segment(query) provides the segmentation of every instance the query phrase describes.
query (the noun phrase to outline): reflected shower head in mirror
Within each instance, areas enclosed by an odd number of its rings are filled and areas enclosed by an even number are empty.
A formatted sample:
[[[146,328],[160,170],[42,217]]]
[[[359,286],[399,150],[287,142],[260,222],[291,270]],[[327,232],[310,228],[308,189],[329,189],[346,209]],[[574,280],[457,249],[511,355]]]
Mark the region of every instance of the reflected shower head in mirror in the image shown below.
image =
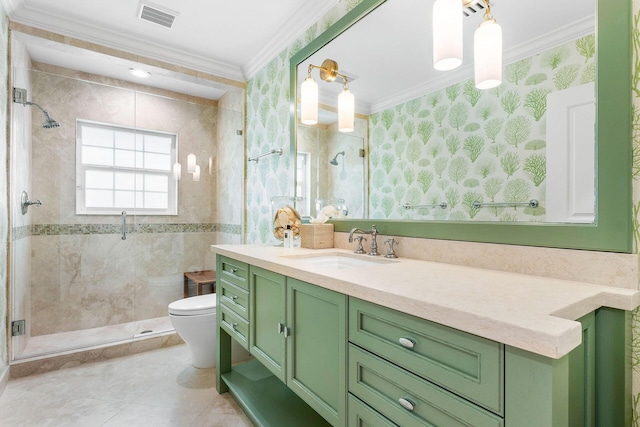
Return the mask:
[[[45,120],[42,125],[43,128],[48,129],[60,127],[60,123],[56,121],[51,118],[46,110],[39,105],[35,103],[31,102],[26,102],[22,105],[31,105],[35,106],[41,110],[45,117]]]
[[[340,153],[339,151],[329,163],[333,165],[338,165],[337,157],[340,155],[345,155],[345,151],[341,151]]]

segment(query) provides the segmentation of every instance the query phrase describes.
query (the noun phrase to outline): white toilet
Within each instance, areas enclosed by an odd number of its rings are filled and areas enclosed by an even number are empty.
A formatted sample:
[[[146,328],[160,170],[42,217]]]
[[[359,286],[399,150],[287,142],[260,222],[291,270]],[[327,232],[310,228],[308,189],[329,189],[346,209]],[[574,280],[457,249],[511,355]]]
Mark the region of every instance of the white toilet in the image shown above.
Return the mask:
[[[216,294],[207,294],[181,299],[170,303],[168,307],[169,316],[174,327],[179,336],[184,340],[191,353],[192,365],[197,368],[207,368],[216,367]]]

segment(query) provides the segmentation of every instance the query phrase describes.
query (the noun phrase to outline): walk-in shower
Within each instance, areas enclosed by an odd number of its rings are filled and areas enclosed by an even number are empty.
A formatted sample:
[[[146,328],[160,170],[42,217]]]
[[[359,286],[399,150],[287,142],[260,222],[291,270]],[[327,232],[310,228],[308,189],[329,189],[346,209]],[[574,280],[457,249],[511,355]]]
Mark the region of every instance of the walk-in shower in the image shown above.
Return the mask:
[[[24,106],[34,106],[41,110],[45,117],[45,120],[42,125],[43,128],[48,129],[60,127],[60,123],[52,119],[47,111],[41,106],[33,102],[27,101],[27,93],[26,89],[18,88],[14,88],[13,93],[13,102],[22,104]]]
[[[167,311],[168,303],[183,297],[184,272],[215,269],[215,257],[209,246],[218,243],[241,243],[243,194],[241,158],[244,152],[243,117],[239,109],[244,98],[242,90],[230,91],[219,101],[160,90],[84,73],[81,79],[70,69],[30,62],[21,68],[15,65],[12,72],[15,100],[11,107],[10,182],[10,237],[11,323],[22,326],[11,340],[11,361],[16,365],[63,353],[81,351],[146,340],[146,344],[132,345],[132,349],[174,339]],[[23,215],[21,191],[40,196],[47,202]],[[201,175],[183,173],[179,180],[173,173],[173,164],[180,163],[186,172],[188,155],[193,154]],[[39,114],[27,107],[33,105],[44,114],[44,125]],[[225,197],[224,203],[214,198]]]

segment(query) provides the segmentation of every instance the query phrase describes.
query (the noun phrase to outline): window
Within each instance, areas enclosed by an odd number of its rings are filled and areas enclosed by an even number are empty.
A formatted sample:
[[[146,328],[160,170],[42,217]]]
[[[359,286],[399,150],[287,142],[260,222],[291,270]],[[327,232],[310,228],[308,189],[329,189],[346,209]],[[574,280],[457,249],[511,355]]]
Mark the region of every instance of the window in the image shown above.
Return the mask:
[[[76,214],[118,214],[127,209],[135,209],[137,214],[156,215],[177,215],[177,182],[172,175],[172,167],[177,157],[177,134],[143,130],[78,120],[77,125],[76,166]]]

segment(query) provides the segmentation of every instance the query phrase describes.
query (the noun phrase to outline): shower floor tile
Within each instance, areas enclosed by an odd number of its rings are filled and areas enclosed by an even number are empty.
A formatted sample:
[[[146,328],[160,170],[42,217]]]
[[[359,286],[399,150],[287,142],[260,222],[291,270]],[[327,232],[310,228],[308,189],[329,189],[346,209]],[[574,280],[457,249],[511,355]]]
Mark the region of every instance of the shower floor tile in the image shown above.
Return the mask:
[[[118,426],[219,426],[250,427],[251,423],[228,393],[220,395],[215,391],[215,369],[196,369],[191,366],[188,350],[184,344],[167,348],[100,362],[90,363],[37,375],[10,380],[6,389],[0,399],[0,424],[14,427],[51,426],[113,427]]]

